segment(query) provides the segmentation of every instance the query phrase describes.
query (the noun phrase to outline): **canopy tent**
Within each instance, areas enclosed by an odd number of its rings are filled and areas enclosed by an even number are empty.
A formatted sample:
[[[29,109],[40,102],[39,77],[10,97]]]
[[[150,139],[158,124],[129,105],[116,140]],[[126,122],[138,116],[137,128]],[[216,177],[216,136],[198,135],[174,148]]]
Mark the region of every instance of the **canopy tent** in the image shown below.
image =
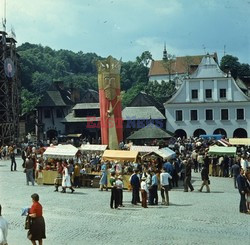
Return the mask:
[[[171,158],[171,159],[176,157],[176,153],[174,151],[167,147],[163,148],[161,148],[160,151],[161,151],[168,157],[166,158]]]
[[[130,150],[132,151],[136,151],[144,153],[152,152],[152,151],[160,149],[159,148],[159,146],[143,146],[135,145],[131,145]]]
[[[140,129],[128,137],[127,139],[132,140],[149,139],[158,139],[171,138],[172,136],[168,133],[162,129],[155,125],[151,123],[152,124],[149,124],[143,128]]]
[[[78,149],[72,145],[68,144],[69,145],[63,145],[51,146],[46,149],[43,155],[45,157],[52,158],[65,159],[70,158],[74,158],[76,155],[78,151]]]
[[[230,147],[214,146],[210,146],[209,149],[208,153],[211,155],[232,155],[230,156],[236,155],[236,149],[238,148],[234,147]]]
[[[79,150],[84,151],[105,151],[107,147],[107,145],[103,145],[89,144],[83,144],[79,149]]]
[[[153,151],[144,155],[142,158],[144,158],[148,156],[153,155],[155,154],[159,156],[164,160],[172,159],[176,157],[176,153],[169,148],[168,147],[164,147],[166,148],[163,148],[156,150]]]
[[[230,144],[235,145],[250,145],[250,138],[230,138],[229,141]]]
[[[213,139],[218,140],[222,139],[222,135],[220,134],[214,134],[212,135],[200,135],[199,137],[203,139]]]
[[[223,139],[218,140],[216,141],[219,142],[221,145],[227,147],[232,145],[227,141]]]
[[[124,161],[131,161],[135,162],[137,158],[138,154],[138,151],[134,151],[112,150],[105,150],[103,155],[102,158],[104,160],[108,160],[113,161],[111,160]]]

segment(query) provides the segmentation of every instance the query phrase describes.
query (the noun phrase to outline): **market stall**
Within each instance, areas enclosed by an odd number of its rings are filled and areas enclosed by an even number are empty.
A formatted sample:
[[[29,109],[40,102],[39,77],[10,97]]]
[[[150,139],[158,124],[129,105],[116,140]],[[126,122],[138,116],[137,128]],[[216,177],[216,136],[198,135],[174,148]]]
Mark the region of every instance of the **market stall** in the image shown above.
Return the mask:
[[[176,157],[176,153],[169,148],[167,147],[159,149],[158,149],[146,154],[142,157],[143,160],[155,155],[160,157],[163,161],[175,158]]]
[[[107,145],[103,145],[89,144],[84,144],[78,149],[81,151],[100,151],[102,152],[106,150],[107,149]]]
[[[105,162],[106,160],[111,161],[121,161],[119,162],[130,161],[135,162],[137,159],[138,155],[138,151],[134,151],[112,150],[107,150],[105,151],[104,152],[102,158]]]
[[[113,161],[124,162],[126,161],[135,162],[137,161],[138,153],[140,152],[136,151],[114,150],[106,150],[103,155],[102,158],[104,161]],[[123,180],[124,188],[126,189],[130,189],[130,183],[129,181],[130,175],[123,175]],[[108,175],[108,187],[110,187],[109,179],[110,177],[110,172]]]
[[[250,145],[250,138],[230,138],[229,141],[230,144],[233,145]]]
[[[215,146],[210,146],[209,149],[208,154],[211,156],[225,156],[223,155],[231,156],[235,156],[236,154],[236,152],[237,148],[235,147],[228,147],[213,145]],[[212,164],[210,164],[209,167],[209,175],[212,175]],[[218,176],[220,166],[216,166],[216,175]]]
[[[159,146],[147,146],[135,145],[131,145],[130,147],[130,151],[138,151],[140,154],[152,152],[152,151],[160,149],[159,148]]]
[[[220,134],[214,134],[210,135],[200,135],[199,138],[208,140],[215,139],[213,140],[218,140],[222,139],[222,135]]]
[[[216,146],[210,146],[208,151],[209,155],[217,156],[224,155],[231,156],[235,156],[236,154],[236,149],[237,151],[236,147],[232,147]]]
[[[43,155],[44,158],[51,159],[63,159],[65,160],[72,159],[76,158],[76,155],[78,151],[78,149],[72,145],[68,144],[69,145],[63,145],[51,146],[46,149]],[[54,184],[54,181],[57,176],[57,172],[56,169],[44,169],[46,170],[42,170],[42,183],[45,184]]]

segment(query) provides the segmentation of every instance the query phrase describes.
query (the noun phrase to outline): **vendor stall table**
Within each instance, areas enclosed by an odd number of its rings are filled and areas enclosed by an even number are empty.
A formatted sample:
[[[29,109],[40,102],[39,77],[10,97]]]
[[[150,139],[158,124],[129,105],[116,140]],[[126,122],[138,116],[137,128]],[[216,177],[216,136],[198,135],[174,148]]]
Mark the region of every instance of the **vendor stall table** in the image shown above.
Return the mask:
[[[42,171],[43,179],[42,183],[44,184],[53,185],[54,185],[54,181],[58,174],[57,171],[49,170],[44,170]]]

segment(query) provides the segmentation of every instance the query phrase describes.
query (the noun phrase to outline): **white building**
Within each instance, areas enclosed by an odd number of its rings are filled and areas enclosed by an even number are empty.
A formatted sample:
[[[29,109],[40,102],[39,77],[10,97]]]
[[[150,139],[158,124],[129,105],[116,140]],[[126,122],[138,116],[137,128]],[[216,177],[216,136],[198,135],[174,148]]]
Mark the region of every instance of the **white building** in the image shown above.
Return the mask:
[[[167,121],[166,126],[167,130],[175,133],[178,137],[188,137],[193,136],[197,137],[201,134],[221,134],[227,137],[250,137],[250,97],[243,93],[231,76],[226,74],[221,71],[218,65],[212,57],[208,55],[202,58],[202,60],[196,71],[188,79],[184,80],[178,91],[164,104]]]

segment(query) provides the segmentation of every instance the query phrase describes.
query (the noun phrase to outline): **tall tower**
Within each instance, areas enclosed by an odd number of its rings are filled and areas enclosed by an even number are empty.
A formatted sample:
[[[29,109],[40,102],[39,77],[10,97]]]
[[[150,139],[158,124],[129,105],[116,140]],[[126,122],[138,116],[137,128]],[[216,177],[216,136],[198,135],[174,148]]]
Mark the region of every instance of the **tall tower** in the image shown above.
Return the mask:
[[[163,55],[163,60],[167,61],[168,59],[168,57],[166,47],[166,42],[164,42],[164,46]]]
[[[3,20],[2,32],[0,29],[0,145],[6,143],[12,143],[16,142],[18,138],[19,126],[19,121],[20,91],[20,84],[17,73],[18,69],[16,46],[15,34],[13,30],[11,30],[11,34],[9,36],[6,32],[6,17]]]

